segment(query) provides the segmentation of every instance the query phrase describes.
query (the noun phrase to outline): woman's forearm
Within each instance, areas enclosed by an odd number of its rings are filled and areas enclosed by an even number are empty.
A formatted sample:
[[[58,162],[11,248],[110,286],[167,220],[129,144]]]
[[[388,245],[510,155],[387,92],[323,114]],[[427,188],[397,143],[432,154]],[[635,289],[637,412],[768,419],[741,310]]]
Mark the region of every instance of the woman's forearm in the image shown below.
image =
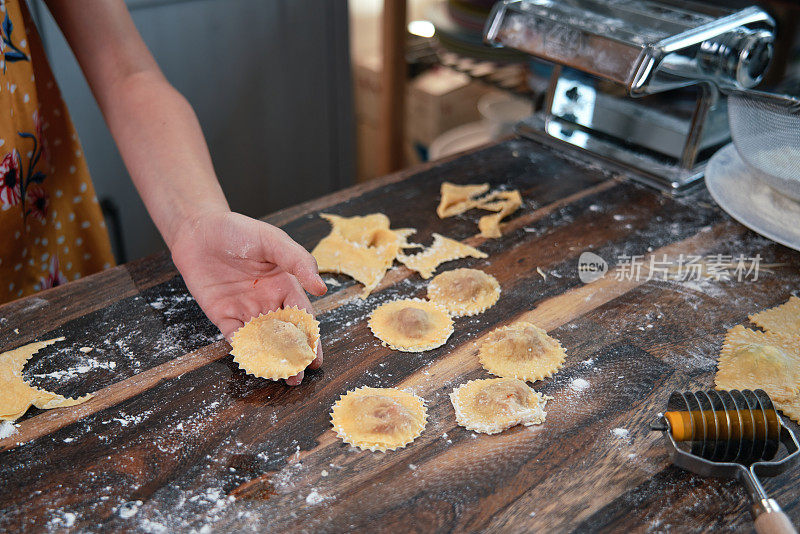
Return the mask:
[[[197,119],[190,105],[166,80],[140,36],[122,0],[47,0],[48,5],[74,52],[96,98],[129,172],[153,219],[166,242],[171,247],[180,226],[208,210],[227,210],[228,206],[215,174],[207,146]]]
[[[189,104],[160,74],[147,71],[137,73],[118,81],[112,89],[115,98],[101,104],[107,122],[129,172],[152,217],[168,246],[174,241],[175,234],[185,221],[190,221],[203,211],[228,209],[228,204],[216,177],[204,137],[194,112]]]

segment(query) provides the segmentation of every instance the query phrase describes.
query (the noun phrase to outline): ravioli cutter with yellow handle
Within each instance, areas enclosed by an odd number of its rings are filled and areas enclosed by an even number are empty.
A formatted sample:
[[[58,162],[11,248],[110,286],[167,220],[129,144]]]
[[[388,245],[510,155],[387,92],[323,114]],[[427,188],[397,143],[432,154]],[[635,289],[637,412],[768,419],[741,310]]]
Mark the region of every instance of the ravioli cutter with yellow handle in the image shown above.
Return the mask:
[[[763,390],[674,392],[670,397],[667,412],[659,415],[657,421],[650,425],[652,429],[663,433],[671,459],[677,465],[699,475],[738,479],[744,485],[753,503],[751,510],[756,531],[760,534],[797,534],[791,522],[774,499],[769,498],[759,480],[759,476],[777,476],[800,461],[800,447],[794,434],[777,413],[770,398]]]

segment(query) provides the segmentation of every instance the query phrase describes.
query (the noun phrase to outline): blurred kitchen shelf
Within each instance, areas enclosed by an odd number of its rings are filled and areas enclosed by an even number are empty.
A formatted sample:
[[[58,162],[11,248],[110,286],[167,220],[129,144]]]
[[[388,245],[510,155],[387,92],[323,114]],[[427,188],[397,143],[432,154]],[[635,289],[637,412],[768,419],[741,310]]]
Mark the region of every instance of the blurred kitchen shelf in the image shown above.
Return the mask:
[[[459,54],[442,45],[436,38],[425,38],[410,35],[406,50],[406,60],[409,66],[409,76],[413,78],[423,71],[435,65],[440,65],[466,75],[475,80],[504,91],[533,100],[536,109],[540,105],[547,88],[549,76],[532,71],[527,62],[510,62],[485,60]]]
[[[481,61],[459,55],[435,46],[437,55],[440,64],[456,71],[467,75],[473,79],[514,94],[536,100],[541,94],[529,85],[530,72],[526,65],[517,63],[504,65],[489,61]]]

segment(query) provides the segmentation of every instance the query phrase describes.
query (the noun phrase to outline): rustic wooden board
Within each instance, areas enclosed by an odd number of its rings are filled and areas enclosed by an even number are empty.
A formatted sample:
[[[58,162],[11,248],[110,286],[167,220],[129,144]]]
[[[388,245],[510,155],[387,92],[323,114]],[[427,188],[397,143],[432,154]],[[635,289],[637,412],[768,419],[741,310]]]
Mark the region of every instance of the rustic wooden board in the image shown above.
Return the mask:
[[[513,140],[443,163],[392,176],[292,208],[268,217],[309,248],[329,231],[318,211],[350,215],[384,211],[396,227],[417,227],[424,243],[434,231],[480,247],[490,258],[459,260],[446,267],[477,266],[499,278],[503,292],[498,304],[480,316],[456,320],[454,335],[444,347],[421,354],[399,353],[381,346],[366,327],[366,315],[380,303],[396,297],[424,297],[426,282],[403,267],[392,269],[378,292],[365,301],[354,298],[359,288],[344,277],[325,276],[339,283],[317,301],[326,361],[296,389],[244,375],[227,355],[228,346],[201,313],[164,254],[0,307],[0,351],[63,334],[67,340],[40,351],[27,366],[24,374],[36,384],[69,396],[98,391],[94,400],[78,407],[44,412],[33,409],[19,422],[18,434],[0,441],[0,529],[11,531],[58,530],[227,531],[521,531],[738,530],[751,528],[745,493],[735,482],[698,478],[669,465],[660,436],[647,429],[672,390],[712,387],[716,355],[726,328],[747,321],[747,314],[783,302],[800,287],[800,254],[755,235],[724,215],[702,190],[677,200],[562,156],[533,142]],[[533,428],[516,428],[490,437],[458,428],[447,394],[465,380],[490,376],[477,363],[475,343],[495,327],[519,319],[532,320],[560,339],[570,355],[562,372],[533,386],[551,396],[546,424]],[[426,398],[430,422],[420,438],[404,450],[384,454],[358,451],[341,443],[330,430],[329,407],[343,392],[362,385],[407,387]],[[754,281],[686,282],[606,279],[585,286],[577,278],[577,259],[587,249],[614,263],[622,255],[700,254],[761,255],[763,263],[782,264]],[[440,221],[434,213],[442,180],[520,187],[527,203],[509,222],[507,236],[488,241],[475,236],[478,212]],[[764,484],[796,523],[800,522],[800,476],[795,470]],[[86,355],[77,350],[84,345],[96,348]]]

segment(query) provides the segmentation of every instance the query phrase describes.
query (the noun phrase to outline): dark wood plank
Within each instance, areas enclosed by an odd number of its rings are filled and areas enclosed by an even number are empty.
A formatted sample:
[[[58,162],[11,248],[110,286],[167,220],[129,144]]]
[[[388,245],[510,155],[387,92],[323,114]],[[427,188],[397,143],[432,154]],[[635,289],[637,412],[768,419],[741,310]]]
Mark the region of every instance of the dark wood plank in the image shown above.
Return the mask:
[[[0,306],[0,351],[8,350],[13,347],[29,342],[42,332],[41,325],[52,328],[105,307],[124,298],[136,295],[140,292],[177,276],[177,271],[165,253],[132,262],[73,282],[66,286],[62,286],[42,291],[29,298],[16,300]]]
[[[0,529],[15,531],[59,530],[230,531],[551,531],[743,530],[751,527],[744,494],[734,482],[701,479],[669,466],[660,437],[646,428],[672,390],[711,386],[717,353],[726,328],[746,321],[747,314],[782,302],[800,286],[800,254],[756,236],[721,213],[702,190],[682,199],[669,198],[526,141],[514,140],[339,193],[268,217],[308,247],[328,231],[318,211],[353,215],[380,211],[389,215],[395,227],[416,226],[423,242],[435,231],[480,247],[490,254],[486,260],[465,259],[445,267],[478,266],[497,277],[504,291],[497,305],[478,317],[456,319],[455,333],[445,347],[421,354],[398,353],[381,346],[366,326],[366,317],[379,303],[397,297],[424,297],[426,282],[404,268],[392,269],[377,293],[365,301],[353,297],[357,288],[341,276],[329,295],[317,300],[327,363],[295,389],[247,376],[225,355],[226,348],[163,256],[42,294],[43,305],[28,299],[0,308],[4,348],[61,334],[68,340],[41,351],[24,372],[36,384],[70,395],[102,390],[97,400],[75,409],[45,412],[31,410],[20,422],[19,435],[0,444],[0,476]],[[515,429],[493,436],[478,435],[457,426],[447,394],[462,381],[489,376],[478,365],[475,343],[497,326],[521,319],[534,321],[560,339],[570,355],[564,370],[534,387],[552,396],[544,426]],[[329,407],[343,392],[360,385],[409,387],[427,400],[430,421],[423,435],[407,448],[387,454],[360,452],[342,444],[330,429]],[[621,255],[757,254],[774,267],[757,282],[688,282],[606,279],[584,286],[577,278],[577,258],[589,249],[615,265]],[[486,241],[475,236],[477,213],[440,221],[433,213],[442,180],[520,187],[527,205],[511,219],[503,239]],[[794,521],[800,520],[800,477],[794,471],[765,483]],[[85,365],[92,357],[99,363],[87,372],[61,375],[58,370]],[[86,356],[76,349],[85,345],[98,347]],[[588,380],[589,388],[576,389],[576,378]]]

